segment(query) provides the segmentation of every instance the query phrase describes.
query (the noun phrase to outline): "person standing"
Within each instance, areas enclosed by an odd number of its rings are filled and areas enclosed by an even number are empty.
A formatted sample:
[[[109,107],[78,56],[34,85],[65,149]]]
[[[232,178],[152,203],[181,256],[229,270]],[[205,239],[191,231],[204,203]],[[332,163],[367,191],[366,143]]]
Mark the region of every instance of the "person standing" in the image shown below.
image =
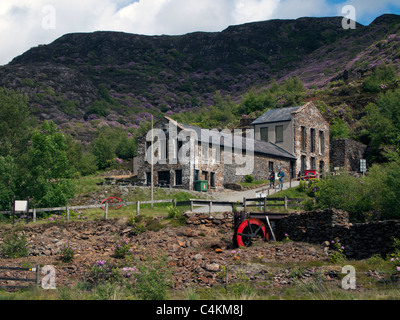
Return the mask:
[[[270,187],[273,187],[274,189],[275,185],[275,172],[272,171],[270,174],[269,178],[270,182]]]
[[[279,188],[282,190],[283,188],[283,179],[285,175],[283,171],[280,169],[278,173],[279,184],[278,187]]]

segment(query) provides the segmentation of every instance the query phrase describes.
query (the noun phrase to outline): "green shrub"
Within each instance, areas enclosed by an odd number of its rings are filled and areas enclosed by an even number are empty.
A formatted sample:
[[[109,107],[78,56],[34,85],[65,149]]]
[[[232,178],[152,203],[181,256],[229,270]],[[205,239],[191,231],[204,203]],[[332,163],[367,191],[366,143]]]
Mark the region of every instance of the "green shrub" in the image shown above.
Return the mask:
[[[74,258],[75,253],[76,249],[71,247],[69,242],[67,242],[61,247],[59,251],[61,259],[64,262],[71,262]]]
[[[332,249],[329,254],[329,259],[331,263],[342,263],[344,262],[346,257],[344,253],[344,248],[339,241],[339,240],[337,237],[336,239],[331,241]]]
[[[13,232],[13,233],[7,235],[3,241],[3,242],[0,249],[1,250],[0,255],[5,258],[17,258],[24,257],[28,256],[29,252],[28,243],[25,236],[22,234],[18,234],[17,232]]]
[[[246,183],[252,183],[254,181],[254,177],[251,175],[246,175],[244,179]]]
[[[139,298],[143,300],[166,300],[168,297],[168,290],[172,284],[171,276],[172,272],[167,260],[166,256],[162,256],[154,260],[151,256],[137,265],[138,271],[135,275],[136,279],[135,287],[134,289]]]
[[[167,207],[168,211],[168,219],[172,219],[178,217],[179,217],[180,213],[180,210],[178,208],[171,205]]]
[[[113,256],[114,258],[123,259],[127,256],[126,255],[130,253],[131,251],[130,246],[127,240],[119,239],[121,240],[118,240],[113,249],[114,249]]]

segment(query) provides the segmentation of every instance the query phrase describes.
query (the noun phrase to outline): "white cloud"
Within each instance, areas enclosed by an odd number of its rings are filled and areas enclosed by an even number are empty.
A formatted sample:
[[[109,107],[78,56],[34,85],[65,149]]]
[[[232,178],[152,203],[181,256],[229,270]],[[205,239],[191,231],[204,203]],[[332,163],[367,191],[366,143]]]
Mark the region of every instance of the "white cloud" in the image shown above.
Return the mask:
[[[220,31],[231,25],[270,19],[296,18],[304,16],[336,16],[341,15],[341,8],[346,4],[354,5],[357,11],[357,18],[381,14],[388,4],[397,5],[398,0],[351,0],[338,4],[329,4],[329,0],[157,0],[0,0],[0,64],[8,63],[12,58],[37,45],[49,43],[66,33],[79,32],[88,32],[100,30],[120,31],[150,35],[163,34],[174,35],[197,31]],[[47,5],[54,6],[56,29],[44,29],[41,24],[47,15],[41,10]]]

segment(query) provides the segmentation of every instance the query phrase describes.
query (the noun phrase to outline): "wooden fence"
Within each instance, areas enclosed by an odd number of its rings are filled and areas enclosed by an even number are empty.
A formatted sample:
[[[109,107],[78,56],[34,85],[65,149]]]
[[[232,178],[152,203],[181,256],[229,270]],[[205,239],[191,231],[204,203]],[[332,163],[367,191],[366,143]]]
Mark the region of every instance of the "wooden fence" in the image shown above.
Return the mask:
[[[0,276],[0,282],[7,281],[26,282],[30,282],[35,283],[36,286],[39,286],[39,265],[35,265],[37,266],[34,268],[9,267],[0,267],[0,271],[3,270],[21,271],[28,272],[34,272],[35,274],[35,278],[26,278],[10,277],[6,277]],[[26,288],[29,286],[25,285],[0,285],[0,288],[5,289],[19,289]]]
[[[70,211],[101,208],[104,207],[104,219],[108,219],[108,212],[110,207],[117,206],[121,205],[120,203],[111,203],[105,202],[104,204],[100,204],[79,206],[70,206],[47,208],[37,208],[29,209],[27,213],[29,214],[32,213],[33,222],[36,222],[37,213],[42,212],[55,212],[66,211],[67,221],[71,220],[70,219]],[[122,206],[127,206],[136,205],[136,215],[140,215],[140,206],[144,204],[169,203],[170,203],[174,206],[178,205],[176,199],[168,199],[164,200],[143,201],[129,202],[123,202]],[[0,214],[14,214],[14,211],[0,211]]]

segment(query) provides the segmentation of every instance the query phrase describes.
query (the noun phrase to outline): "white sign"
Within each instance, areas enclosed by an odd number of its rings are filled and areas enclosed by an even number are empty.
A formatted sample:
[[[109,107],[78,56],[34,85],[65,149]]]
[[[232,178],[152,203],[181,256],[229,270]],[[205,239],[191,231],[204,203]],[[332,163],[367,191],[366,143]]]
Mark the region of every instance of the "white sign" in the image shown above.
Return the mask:
[[[367,171],[366,164],[366,160],[364,159],[360,159],[360,171],[365,173]]]
[[[28,201],[24,200],[26,201],[20,201],[16,200],[15,203],[15,211],[18,212],[23,212],[27,211]]]

